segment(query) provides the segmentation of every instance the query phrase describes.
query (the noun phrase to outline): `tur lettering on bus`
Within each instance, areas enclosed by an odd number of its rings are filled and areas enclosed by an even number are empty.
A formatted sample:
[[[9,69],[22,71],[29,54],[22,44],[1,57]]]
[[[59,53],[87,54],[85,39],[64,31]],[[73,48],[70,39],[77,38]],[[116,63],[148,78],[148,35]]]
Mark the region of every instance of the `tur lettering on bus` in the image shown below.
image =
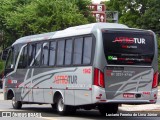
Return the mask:
[[[135,43],[141,44],[145,44],[145,39],[143,38],[134,38]]]
[[[59,75],[54,77],[54,82],[57,84],[77,84],[77,76],[75,75]]]
[[[132,44],[134,43],[137,44],[135,43],[140,44],[145,44],[145,39],[143,38],[136,38],[122,37],[116,37],[116,39],[112,42],[117,43],[115,42],[122,43]]]

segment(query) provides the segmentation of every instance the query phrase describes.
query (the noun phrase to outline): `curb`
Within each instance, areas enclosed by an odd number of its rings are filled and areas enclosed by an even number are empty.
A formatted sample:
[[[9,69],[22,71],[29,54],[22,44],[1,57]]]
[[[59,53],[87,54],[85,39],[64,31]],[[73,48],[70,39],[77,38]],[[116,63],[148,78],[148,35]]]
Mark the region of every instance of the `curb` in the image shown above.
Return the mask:
[[[0,89],[0,93],[3,92],[3,89]]]
[[[3,89],[0,89],[0,94],[3,93]]]
[[[4,98],[3,93],[0,93],[0,101],[3,100],[4,100]]]

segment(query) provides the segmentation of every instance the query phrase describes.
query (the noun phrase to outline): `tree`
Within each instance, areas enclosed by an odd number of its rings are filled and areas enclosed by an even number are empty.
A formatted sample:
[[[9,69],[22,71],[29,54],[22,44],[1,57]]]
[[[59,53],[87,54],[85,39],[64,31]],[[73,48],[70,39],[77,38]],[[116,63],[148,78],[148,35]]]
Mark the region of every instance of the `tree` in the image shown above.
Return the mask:
[[[10,45],[17,39],[23,36],[53,31],[62,30],[68,27],[73,26],[90,23],[90,22],[94,22],[94,20],[89,11],[87,7],[90,3],[90,0],[79,0],[81,1],[73,0],[22,0],[10,0],[12,1],[1,0],[0,13],[1,28],[0,29],[4,31],[4,34],[5,40],[3,44]]]
[[[119,17],[121,17],[123,13],[124,9],[125,11],[126,0],[109,0],[111,1],[106,1],[105,3],[107,12],[108,11],[118,11],[119,13]]]
[[[119,13],[119,22],[128,25],[129,27],[133,27],[145,29],[150,29],[156,32],[159,32],[160,30],[160,13],[159,15],[160,9],[160,1],[158,0],[111,0],[106,2],[107,8],[107,10],[116,11],[120,12]]]
[[[144,29],[148,29],[152,30],[159,35],[157,35],[158,45],[158,49],[160,50],[160,13],[160,0],[110,0],[105,3],[107,7],[107,10],[116,11],[120,12],[119,13],[119,22],[127,25],[130,27],[134,27]],[[160,67],[160,54],[158,59],[159,63],[159,69]]]
[[[4,62],[0,60],[0,76],[4,70]]]
[[[150,29],[156,32],[156,33],[160,33],[160,13],[159,15],[160,11],[160,1],[158,0],[151,0],[148,2],[148,6],[146,7],[148,7],[145,11],[143,15],[142,14],[141,19],[139,19],[138,23],[140,24],[138,24],[141,28],[146,29]]]

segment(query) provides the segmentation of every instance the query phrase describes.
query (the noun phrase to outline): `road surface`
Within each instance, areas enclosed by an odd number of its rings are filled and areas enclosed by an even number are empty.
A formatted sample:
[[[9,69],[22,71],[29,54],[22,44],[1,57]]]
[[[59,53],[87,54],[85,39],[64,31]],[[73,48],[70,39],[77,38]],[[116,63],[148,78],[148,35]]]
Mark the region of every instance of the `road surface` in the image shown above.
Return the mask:
[[[141,105],[123,105],[120,107],[119,108],[118,114],[115,114],[121,116],[119,117],[113,117],[115,116],[109,117],[102,117],[98,111],[99,110],[92,110],[88,111],[82,110],[78,110],[75,115],[62,116],[58,115],[58,113],[53,111],[50,104],[40,105],[34,104],[27,104],[22,106],[22,109],[18,110],[14,110],[12,107],[12,102],[9,100],[4,100],[2,99],[3,95],[4,94],[0,93],[0,117],[1,115],[2,116],[2,111],[3,113],[3,114],[7,112],[11,112],[11,114],[16,113],[13,115],[20,115],[22,116],[25,114],[29,115],[28,114],[32,113],[40,115],[34,118],[25,118],[22,119],[34,120],[74,120],[97,120],[102,119],[106,120],[124,119],[124,118],[130,120],[143,120],[141,119],[150,120],[159,120],[160,118],[160,117],[154,117],[153,116],[159,115],[160,116],[160,95],[159,93],[157,104]],[[1,117],[0,120],[5,120],[9,118]],[[15,116],[17,120],[18,119],[21,120],[22,118],[20,117],[17,118],[16,116]],[[133,117],[133,115],[136,115],[140,117]],[[148,117],[150,114],[152,117]],[[15,119],[15,118],[11,118],[11,119]],[[41,116],[43,117],[40,117]]]

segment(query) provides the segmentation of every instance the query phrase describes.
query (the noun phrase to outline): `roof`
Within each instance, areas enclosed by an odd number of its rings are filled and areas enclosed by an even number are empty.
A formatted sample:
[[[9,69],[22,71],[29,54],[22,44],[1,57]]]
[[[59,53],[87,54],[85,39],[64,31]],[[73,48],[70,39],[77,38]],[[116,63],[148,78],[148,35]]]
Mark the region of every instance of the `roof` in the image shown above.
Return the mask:
[[[61,38],[66,37],[79,35],[86,34],[90,34],[92,32],[98,30],[96,29],[109,28],[118,28],[125,29],[129,28],[125,25],[116,23],[91,23],[93,24],[79,25],[81,26],[70,27],[66,29],[59,31],[46,33],[42,34],[32,35],[20,38],[21,39],[16,40],[13,44],[14,46],[14,44],[23,43],[27,43],[33,41],[39,41],[49,39]]]

